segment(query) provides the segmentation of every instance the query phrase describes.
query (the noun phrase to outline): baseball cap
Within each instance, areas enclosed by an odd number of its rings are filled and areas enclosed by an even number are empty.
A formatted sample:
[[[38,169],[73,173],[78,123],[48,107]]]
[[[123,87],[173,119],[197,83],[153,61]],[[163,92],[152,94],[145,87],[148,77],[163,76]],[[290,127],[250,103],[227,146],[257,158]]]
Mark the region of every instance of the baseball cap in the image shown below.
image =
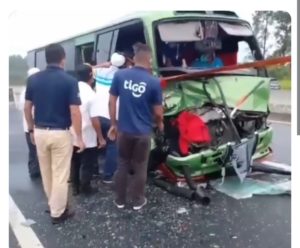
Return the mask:
[[[111,57],[110,61],[113,66],[120,67],[124,65],[126,60],[124,56],[118,53],[113,53]]]

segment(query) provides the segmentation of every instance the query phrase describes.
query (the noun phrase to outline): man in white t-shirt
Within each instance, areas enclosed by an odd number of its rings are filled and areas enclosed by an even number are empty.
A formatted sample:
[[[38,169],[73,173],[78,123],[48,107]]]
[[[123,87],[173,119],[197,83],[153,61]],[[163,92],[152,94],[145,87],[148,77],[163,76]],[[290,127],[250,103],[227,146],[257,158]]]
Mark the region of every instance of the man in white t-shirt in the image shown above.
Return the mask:
[[[78,154],[78,146],[76,138],[76,135],[73,135],[73,141],[74,149],[72,158],[71,177],[72,186],[73,190],[73,194],[76,195],[81,192],[85,194],[95,193],[93,192],[97,191],[91,187],[91,182],[93,171],[93,167],[97,162],[98,149],[104,147],[106,144],[106,142],[102,135],[101,126],[98,119],[94,120],[91,119],[91,110],[96,107],[92,106],[98,103],[95,100],[96,95],[92,88],[92,85],[94,81],[93,74],[93,70],[91,66],[86,64],[80,65],[77,70],[77,74],[79,78],[78,87],[79,85],[79,93],[81,101],[80,110],[82,118],[82,133],[83,141],[86,147],[84,151]]]
[[[97,118],[100,119],[102,131],[107,143],[105,151],[105,161],[103,167],[103,176],[102,181],[105,183],[112,183],[112,178],[117,167],[117,146],[115,141],[108,139],[107,134],[110,128],[111,124],[109,114],[108,101],[109,103],[109,92],[114,75],[119,69],[128,67],[131,65],[130,56],[129,54],[126,56],[120,53],[113,53],[111,57],[110,62],[99,65],[94,67],[94,76],[96,80],[96,98],[97,104],[93,105],[96,107],[92,111],[92,115],[93,119]],[[118,101],[117,103],[117,110],[118,108]]]
[[[24,112],[25,98],[26,87],[25,87],[21,94],[19,99],[20,99],[18,104],[17,105],[19,110],[22,111],[23,119],[23,127],[25,134],[27,144],[29,152],[28,157],[28,170],[30,178],[34,179],[35,178],[39,178],[40,176],[40,171],[38,159],[36,150],[36,146],[31,142],[30,135],[28,129],[27,123],[26,121]],[[28,70],[27,75],[29,77],[36,73],[40,71],[38,68],[33,67]]]

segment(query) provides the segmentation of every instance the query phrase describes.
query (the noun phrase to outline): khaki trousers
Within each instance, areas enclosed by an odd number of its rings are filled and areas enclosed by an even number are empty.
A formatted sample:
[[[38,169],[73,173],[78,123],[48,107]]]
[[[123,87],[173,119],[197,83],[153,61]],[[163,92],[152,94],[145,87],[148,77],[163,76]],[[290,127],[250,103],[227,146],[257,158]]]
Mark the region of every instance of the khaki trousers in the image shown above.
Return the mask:
[[[51,130],[35,129],[34,135],[40,167],[44,190],[48,200],[48,204],[51,212],[51,217],[59,217],[66,209],[68,198],[68,181],[70,173],[72,150],[73,148],[71,134],[68,130]]]

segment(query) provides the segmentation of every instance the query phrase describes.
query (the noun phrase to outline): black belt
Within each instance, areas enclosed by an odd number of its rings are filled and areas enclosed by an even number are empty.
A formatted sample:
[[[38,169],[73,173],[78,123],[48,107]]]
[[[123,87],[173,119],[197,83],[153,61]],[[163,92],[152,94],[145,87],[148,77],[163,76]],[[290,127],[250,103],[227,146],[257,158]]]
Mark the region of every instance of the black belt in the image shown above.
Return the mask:
[[[69,127],[62,128],[58,127],[51,127],[39,126],[35,126],[36,129],[49,130],[69,130]]]

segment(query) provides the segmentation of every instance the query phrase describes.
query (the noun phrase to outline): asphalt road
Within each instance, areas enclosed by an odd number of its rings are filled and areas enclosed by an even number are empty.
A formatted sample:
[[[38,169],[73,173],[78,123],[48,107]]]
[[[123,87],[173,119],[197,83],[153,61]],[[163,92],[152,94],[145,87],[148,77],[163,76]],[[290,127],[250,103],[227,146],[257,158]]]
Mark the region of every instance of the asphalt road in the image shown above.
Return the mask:
[[[99,193],[89,198],[77,197],[72,199],[77,214],[73,219],[62,225],[54,226],[49,222],[49,216],[44,211],[47,207],[40,180],[31,181],[28,176],[26,167],[27,151],[21,123],[21,115],[11,107],[9,120],[10,128],[9,154],[10,158],[9,172],[10,184],[10,194],[26,218],[34,219],[37,223],[31,226],[45,248],[54,248],[117,247],[163,247],[244,248],[265,248],[269,247],[280,248],[291,248],[291,200],[289,196],[258,196],[245,200],[235,200],[224,195],[213,191],[209,193],[212,200],[211,205],[207,207],[200,206],[169,194],[153,186],[147,186],[148,204],[141,212],[134,212],[129,208],[120,211],[112,205],[113,196],[110,187],[99,183]],[[275,131],[273,146],[275,161],[290,164],[291,142],[290,125],[272,124]],[[12,232],[10,232],[10,248],[20,247]],[[183,214],[175,212],[181,207],[186,208],[188,212]]]

